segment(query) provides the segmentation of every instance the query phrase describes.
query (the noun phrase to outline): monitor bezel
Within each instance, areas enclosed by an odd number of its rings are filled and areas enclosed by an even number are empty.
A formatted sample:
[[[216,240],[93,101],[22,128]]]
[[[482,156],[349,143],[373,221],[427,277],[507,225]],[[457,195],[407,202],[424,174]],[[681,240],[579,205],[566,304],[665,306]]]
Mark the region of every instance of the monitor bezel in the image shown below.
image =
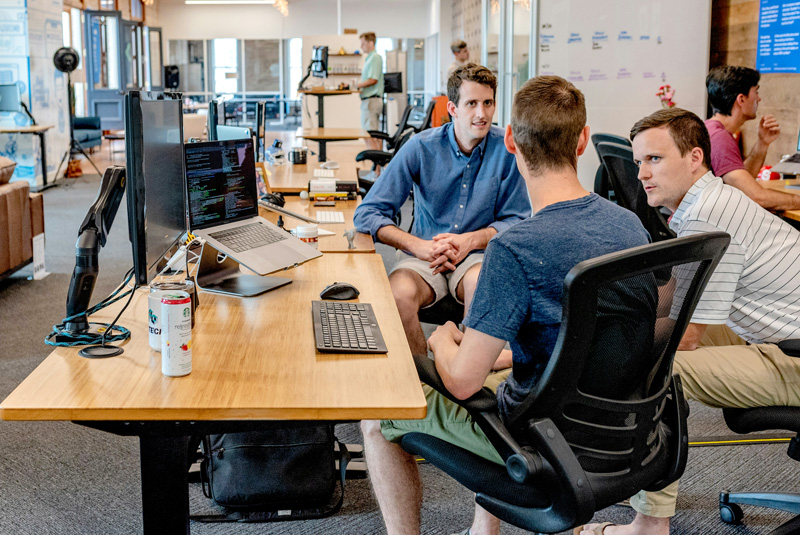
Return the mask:
[[[161,258],[149,266],[147,262],[145,195],[143,162],[132,157],[136,154],[143,154],[142,138],[132,135],[133,132],[143,131],[141,101],[176,100],[179,106],[179,115],[182,119],[183,111],[182,93],[162,91],[136,91],[128,91],[125,98],[126,152],[126,190],[129,230],[129,238],[131,243],[134,265],[134,276],[136,285],[147,286],[163,268],[167,261],[178,248],[182,238],[188,227],[188,213],[186,203],[186,194],[182,196],[184,200],[184,232],[176,236]],[[183,137],[183,123],[181,119],[179,126],[179,137],[182,153],[184,144]],[[182,174],[182,188],[186,190],[185,164],[182,158],[181,162]]]

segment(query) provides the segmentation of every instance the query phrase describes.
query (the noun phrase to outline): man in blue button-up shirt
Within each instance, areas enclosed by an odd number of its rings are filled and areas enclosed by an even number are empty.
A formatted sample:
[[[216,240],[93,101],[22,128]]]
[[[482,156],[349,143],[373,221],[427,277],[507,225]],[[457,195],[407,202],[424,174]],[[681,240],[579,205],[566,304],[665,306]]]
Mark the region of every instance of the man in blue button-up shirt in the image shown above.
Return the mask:
[[[502,129],[490,126],[495,108],[496,78],[487,68],[473,64],[468,64],[455,70],[448,80],[448,109],[453,121],[440,128],[430,129],[412,138],[403,146],[355,212],[354,223],[359,231],[371,234],[374,239],[397,248],[398,261],[389,278],[412,353],[427,354],[427,346],[418,317],[419,309],[432,305],[450,293],[468,309],[476,285],[484,250],[490,239],[500,231],[530,216],[531,208],[525,184],[517,169],[514,157],[505,149]],[[410,233],[400,230],[392,220],[414,189],[415,215]]]

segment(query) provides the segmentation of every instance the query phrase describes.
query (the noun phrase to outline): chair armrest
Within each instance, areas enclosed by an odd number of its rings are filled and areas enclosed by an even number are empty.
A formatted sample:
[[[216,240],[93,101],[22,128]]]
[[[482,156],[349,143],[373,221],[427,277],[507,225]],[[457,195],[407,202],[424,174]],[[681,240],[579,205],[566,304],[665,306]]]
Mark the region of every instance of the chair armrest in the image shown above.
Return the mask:
[[[380,139],[385,140],[391,139],[392,138],[388,134],[381,131],[369,130],[367,132],[371,137]]]
[[[454,397],[446,388],[435,366],[434,362],[425,355],[414,355],[414,359],[420,379],[448,399],[468,410],[505,462],[510,477],[519,483],[523,483],[536,475],[542,468],[541,458],[538,453],[530,449],[524,449],[513,437],[499,417],[496,395],[489,389],[484,387],[469,398],[462,400]]]
[[[357,162],[368,160],[373,162],[378,165],[384,166],[393,158],[393,153],[383,151],[375,150],[366,150],[359,153],[356,157]]]
[[[79,129],[94,129],[96,130],[101,129],[101,122],[100,117],[94,116],[87,117],[73,117],[73,127]]]

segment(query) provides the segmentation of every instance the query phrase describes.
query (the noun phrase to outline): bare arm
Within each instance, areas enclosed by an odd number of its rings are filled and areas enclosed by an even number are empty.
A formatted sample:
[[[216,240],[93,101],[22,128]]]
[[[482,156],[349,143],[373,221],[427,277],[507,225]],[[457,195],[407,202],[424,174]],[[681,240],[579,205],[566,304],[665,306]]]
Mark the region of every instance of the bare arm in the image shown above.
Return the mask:
[[[772,211],[787,210],[795,210],[800,209],[800,195],[771,190],[767,188],[761,187],[752,175],[744,169],[739,169],[730,172],[722,176],[723,181],[727,184],[737,188],[743,192],[750,198],[764,208]]]
[[[678,350],[683,351],[694,351],[698,346],[707,328],[707,325],[703,324],[690,323],[687,328],[678,346]]]
[[[776,140],[780,133],[780,126],[776,119],[771,115],[765,115],[760,119],[758,129],[758,138],[749,155],[744,161],[745,168],[753,178],[758,175],[764,163],[769,145]]]
[[[373,78],[369,78],[369,79],[359,82],[357,86],[358,89],[361,89],[377,84],[378,82],[379,81]]]
[[[446,259],[442,253],[443,249],[450,248],[447,244],[438,244],[432,240],[424,240],[404,231],[393,225],[387,225],[379,229],[376,235],[381,242],[387,245],[409,252],[419,259],[431,262],[441,257]]]
[[[428,343],[435,356],[436,367],[448,391],[459,399],[466,399],[480,390],[498,358],[505,345],[505,341],[469,328],[462,334],[451,321],[440,327],[430,336]]]

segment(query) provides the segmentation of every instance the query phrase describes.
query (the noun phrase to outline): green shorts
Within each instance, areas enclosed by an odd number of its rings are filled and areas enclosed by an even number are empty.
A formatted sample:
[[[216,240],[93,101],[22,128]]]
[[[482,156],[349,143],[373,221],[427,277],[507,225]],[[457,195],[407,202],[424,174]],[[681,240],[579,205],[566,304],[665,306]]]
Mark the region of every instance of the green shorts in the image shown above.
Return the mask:
[[[460,447],[490,461],[500,464],[504,464],[502,459],[479,426],[474,422],[466,409],[449,400],[427,385],[423,385],[427,403],[427,414],[424,419],[416,420],[381,420],[381,431],[385,438],[392,442],[399,442],[406,433],[415,432],[425,433]],[[483,385],[495,392],[500,383],[504,382],[511,371],[511,368],[490,374]]]

